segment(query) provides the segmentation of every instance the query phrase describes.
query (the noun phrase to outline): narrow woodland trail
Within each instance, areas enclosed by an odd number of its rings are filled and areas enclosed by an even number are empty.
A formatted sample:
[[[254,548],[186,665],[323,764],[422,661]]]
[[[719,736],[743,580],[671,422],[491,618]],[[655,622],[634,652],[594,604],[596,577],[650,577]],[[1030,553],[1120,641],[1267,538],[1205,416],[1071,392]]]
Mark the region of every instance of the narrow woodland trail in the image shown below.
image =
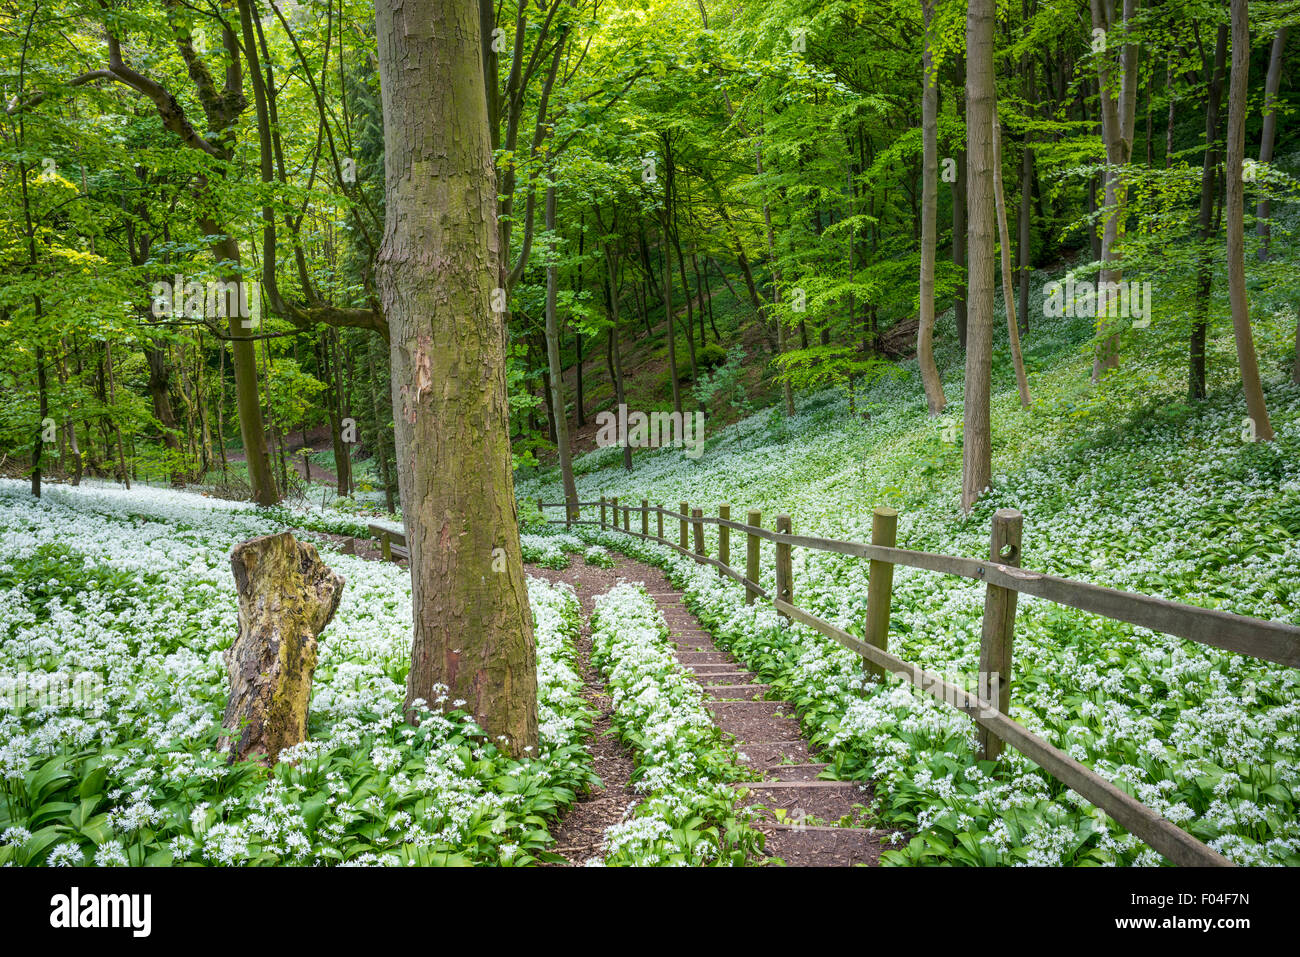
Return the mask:
[[[722,732],[732,735],[740,762],[763,773],[762,780],[736,786],[744,791],[742,803],[759,809],[769,857],[791,866],[829,866],[878,865],[887,832],[853,825],[872,800],[870,785],[818,779],[826,765],[817,761],[788,701],[767,700],[768,688],[712,640],[661,570],[610,550],[617,563],[611,569],[587,564],[575,555],[568,569],[560,570],[525,564],[527,573],[550,582],[565,582],[573,587],[581,605],[582,625],[576,644],[583,694],[598,714],[588,744],[603,787],[581,798],[555,828],[556,851],[575,867],[599,857],[605,829],[621,821],[626,811],[641,799],[629,782],[635,766],[632,755],[611,732],[612,705],[602,677],[591,661],[590,617],[596,598],[624,580],[643,583],[666,620],[678,661],[701,682],[711,700],[708,705]],[[350,539],[350,553],[382,561],[378,548],[367,539]],[[350,537],[298,530],[302,538],[338,546]]]
[[[528,566],[529,573],[553,582],[564,581],[573,586],[581,602],[585,625],[578,645],[586,694],[600,712],[591,744],[604,789],[581,799],[557,829],[557,851],[576,864],[598,853],[604,828],[619,821],[627,807],[638,799],[627,783],[634,764],[630,755],[616,739],[603,733],[609,730],[610,704],[598,672],[589,664],[590,642],[587,622],[595,598],[623,579],[644,583],[667,622],[678,660],[699,679],[711,699],[709,706],[721,730],[734,736],[740,762],[763,772],[762,781],[743,784],[744,804],[760,808],[768,855],[794,866],[845,866],[878,863],[885,834],[868,828],[832,826],[843,820],[852,821],[872,797],[868,785],[817,779],[825,764],[816,762],[789,702],[764,699],[768,689],[724,651],[717,647],[660,569],[617,555],[615,568],[603,569],[576,560],[564,571]]]

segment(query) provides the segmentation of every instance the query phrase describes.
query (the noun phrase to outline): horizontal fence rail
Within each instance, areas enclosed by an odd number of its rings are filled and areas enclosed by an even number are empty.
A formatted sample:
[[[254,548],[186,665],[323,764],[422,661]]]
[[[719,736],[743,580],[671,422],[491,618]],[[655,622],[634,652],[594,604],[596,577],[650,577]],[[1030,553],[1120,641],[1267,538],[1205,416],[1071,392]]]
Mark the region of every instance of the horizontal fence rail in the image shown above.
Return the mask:
[[[730,519],[730,505],[722,504],[716,517],[682,503],[677,511],[642,500],[640,506],[604,499],[570,505],[537,501],[538,509],[566,508],[566,519],[548,520],[552,524],[593,524],[652,541],[711,566],[745,587],[747,604],[763,597],[785,618],[808,626],[860,655],[869,674],[883,677],[886,671],[904,676],[920,689],[968,714],[980,728],[979,757],[994,759],[1008,743],[1067,786],[1112,816],[1119,824],[1177,865],[1231,866],[1231,861],[1009,717],[1016,596],[1021,593],[1217,648],[1300,668],[1300,628],[1086,583],[1020,568],[1022,515],[1008,508],[994,514],[989,561],[896,548],[897,512],[887,508],[875,509],[871,544],[792,534],[788,515],[777,516],[775,530],[761,527],[761,512],[750,510],[745,523]],[[981,673],[1000,675],[996,701],[983,699],[887,651],[893,568],[898,565],[981,581],[987,585],[981,648]],[[866,642],[794,605],[790,552],[793,546],[869,559]],[[776,593],[760,587],[760,540],[776,544]],[[730,567],[730,534],[733,530],[746,536],[745,574]],[[702,526],[718,526],[718,558],[706,554]],[[664,537],[663,521],[680,523],[677,543]],[[600,508],[601,520],[580,520],[580,508]],[[640,532],[632,531],[632,512],[640,515]],[[649,515],[655,514],[657,535],[649,532]]]

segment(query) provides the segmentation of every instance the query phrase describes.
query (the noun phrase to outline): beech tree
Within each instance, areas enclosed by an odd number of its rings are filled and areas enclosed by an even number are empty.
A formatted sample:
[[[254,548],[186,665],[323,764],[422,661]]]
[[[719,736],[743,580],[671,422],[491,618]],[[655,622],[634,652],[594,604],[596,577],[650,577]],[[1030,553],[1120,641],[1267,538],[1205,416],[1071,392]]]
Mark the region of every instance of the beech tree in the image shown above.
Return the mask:
[[[990,401],[994,291],[994,258],[995,228],[993,119],[996,100],[994,65],[994,0],[969,0],[966,31],[966,94],[967,166],[966,171],[968,283],[963,448],[962,507],[968,511],[991,483],[991,446]]]
[[[922,223],[917,350],[918,363],[930,414],[937,415],[945,408],[946,402],[938,369],[933,355],[933,329],[935,318],[934,296],[937,217],[938,167],[937,144],[937,77],[934,69],[931,27],[934,10],[933,0],[921,0],[926,33],[922,64],[923,70],[922,115],[923,154]]]
[[[497,185],[482,66],[482,34],[477,0],[375,0],[385,139],[386,217],[376,279],[390,333],[397,462],[411,566],[414,630],[407,694],[408,709],[421,699],[433,705],[442,684],[451,700],[461,699],[490,737],[505,736],[507,749],[519,756],[537,745],[535,648],[523,572],[507,427],[504,327],[492,307],[502,253],[497,225]]]
[[[1251,325],[1244,261],[1244,189],[1242,180],[1250,55],[1250,36],[1247,0],[1231,0],[1232,62],[1229,95],[1229,109],[1225,164],[1227,253],[1230,307],[1239,365],[1252,434],[1257,441],[1272,441],[1274,434],[1265,403]]]

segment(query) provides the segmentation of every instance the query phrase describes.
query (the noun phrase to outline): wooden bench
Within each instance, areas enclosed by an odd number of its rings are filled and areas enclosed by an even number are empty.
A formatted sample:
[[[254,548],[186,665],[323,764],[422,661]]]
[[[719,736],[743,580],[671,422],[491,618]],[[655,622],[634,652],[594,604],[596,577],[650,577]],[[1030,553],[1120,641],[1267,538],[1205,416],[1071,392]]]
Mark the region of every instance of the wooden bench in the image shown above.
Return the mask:
[[[409,560],[409,551],[403,525],[387,522],[377,521],[368,524],[368,531],[379,541],[384,559],[388,561],[393,561],[400,558]]]

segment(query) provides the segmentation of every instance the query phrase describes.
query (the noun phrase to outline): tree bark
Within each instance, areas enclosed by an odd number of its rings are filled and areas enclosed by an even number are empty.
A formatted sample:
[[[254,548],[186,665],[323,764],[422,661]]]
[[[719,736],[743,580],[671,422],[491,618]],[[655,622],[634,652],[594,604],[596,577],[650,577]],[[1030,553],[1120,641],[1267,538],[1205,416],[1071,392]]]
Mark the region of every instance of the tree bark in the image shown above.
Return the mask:
[[[1098,88],[1103,142],[1106,150],[1106,172],[1104,184],[1104,204],[1106,208],[1101,239],[1100,257],[1102,264],[1098,279],[1097,309],[1107,316],[1115,311],[1112,307],[1112,298],[1122,277],[1122,270],[1114,265],[1114,250],[1122,231],[1124,215],[1125,192],[1121,179],[1121,170],[1130,160],[1135,118],[1137,74],[1137,43],[1124,42],[1120,55],[1121,84],[1118,96],[1111,94],[1111,62],[1108,50],[1097,57]],[[1118,329],[1104,317],[1098,319],[1097,330],[1102,339],[1093,363],[1092,378],[1095,383],[1106,370],[1117,368],[1119,364],[1119,346]],[[1109,50],[1110,35],[1118,25],[1114,22],[1114,0],[1091,0],[1092,28],[1105,30]],[[1122,0],[1123,6],[1121,22],[1126,30],[1135,13],[1136,0]],[[1107,291],[1101,295],[1103,285]]]
[[[938,163],[937,150],[937,77],[934,70],[931,42],[931,23],[934,5],[933,0],[922,0],[921,4],[926,33],[922,58],[923,74],[922,120],[923,144],[923,176],[921,210],[921,255],[919,285],[919,314],[917,346],[918,364],[930,415],[938,415],[946,405],[941,378],[933,355],[933,329],[935,320],[934,287],[936,243]]]
[[[1288,35],[1288,27],[1284,26],[1277,31],[1272,44],[1265,89],[1259,160],[1262,164],[1271,163],[1276,131],[1277,112],[1276,107],[1283,57]],[[1271,214],[1269,198],[1266,191],[1258,201],[1256,212],[1257,221],[1256,232],[1262,241],[1257,255],[1261,261],[1268,260],[1271,236],[1269,219]]]
[[[1019,319],[1022,330],[1027,333],[1029,329],[1029,284],[1031,268],[1031,252],[1034,164],[1034,157],[1030,133],[1026,132],[1022,148],[1017,252],[1018,266],[1018,293]],[[1031,115],[1036,106],[1036,62],[1032,56],[1027,56],[1024,61],[1026,100],[1026,109]]]
[[[170,372],[165,351],[155,346],[145,345],[144,352],[149,372],[147,386],[152,402],[154,413],[162,428],[162,440],[165,448],[175,456],[171,470],[171,485],[179,487],[185,484],[185,470],[180,466],[181,447],[177,432],[178,424],[170,395]]]
[[[675,413],[682,414],[682,401],[676,355],[675,328],[672,312],[672,283],[669,253],[669,228],[667,199],[661,214],[661,235],[664,254],[662,275],[665,330],[673,406]],[[611,275],[611,295],[614,294]]]
[[[968,250],[969,254],[968,319],[965,383],[962,506],[968,512],[991,483],[990,385],[994,296],[994,199],[992,126],[995,97],[993,44],[994,30],[994,0],[969,0],[966,31],[967,51],[966,120],[968,147]]]
[[[239,599],[239,632],[233,644],[223,653],[229,675],[230,691],[218,750],[229,751],[229,764],[255,757],[270,767],[277,762],[281,750],[305,741],[312,680],[317,662],[317,637],[328,624],[338,607],[345,583],[341,576],[324,564],[313,545],[296,541],[290,532],[246,540],[232,551],[231,562]]]
[[[606,242],[604,246],[606,269],[606,303],[609,325],[607,335],[607,361],[615,393],[616,413],[618,407],[626,404],[625,384],[622,366],[619,333],[619,308],[618,267],[617,258],[610,243]],[[625,470],[631,472],[633,467],[631,444],[624,441],[622,456]],[[670,273],[665,267],[665,277]]]
[[[1194,310],[1194,323],[1189,342],[1189,401],[1197,401],[1206,398],[1206,349],[1209,303],[1213,280],[1213,252],[1209,242],[1217,231],[1214,218],[1214,209],[1217,192],[1216,183],[1219,155],[1216,147],[1219,133],[1220,106],[1226,66],[1228,35],[1228,25],[1219,27],[1212,64],[1208,64],[1205,123],[1206,144],[1202,170],[1198,222],[1199,242]]]
[[[1244,190],[1242,171],[1244,155],[1250,57],[1250,38],[1247,0],[1231,0],[1232,41],[1232,67],[1230,84],[1225,173],[1226,182],[1228,283],[1234,335],[1248,414],[1252,421],[1255,440],[1271,441],[1274,437],[1264,397],[1250,320],[1244,261]]]
[[[1032,404],[1021,350],[1015,303],[1015,295],[1010,258],[1010,240],[1006,213],[1002,174],[1000,125],[995,102],[993,119],[994,189],[999,238],[1003,293],[1007,322],[1010,349],[1022,408],[1027,408]]]
[[[406,706],[413,721],[418,700],[435,709],[442,699],[459,700],[493,741],[505,736],[504,749],[519,757],[537,745],[535,644],[523,573],[508,435],[504,325],[491,309],[501,255],[496,219],[497,189],[481,64],[477,0],[376,0],[376,26],[385,136],[386,223],[376,276],[385,316],[389,318],[399,484],[411,565],[414,629]]]
[[[563,370],[560,353],[560,335],[557,315],[558,267],[555,262],[555,252],[552,248],[546,272],[545,335],[549,377],[550,403],[554,411],[554,438],[556,443],[566,504],[566,517],[575,522],[578,518],[578,499],[573,471],[567,417],[563,393]],[[556,225],[556,187],[552,185],[547,187],[545,199],[545,228],[550,236],[554,236]]]

